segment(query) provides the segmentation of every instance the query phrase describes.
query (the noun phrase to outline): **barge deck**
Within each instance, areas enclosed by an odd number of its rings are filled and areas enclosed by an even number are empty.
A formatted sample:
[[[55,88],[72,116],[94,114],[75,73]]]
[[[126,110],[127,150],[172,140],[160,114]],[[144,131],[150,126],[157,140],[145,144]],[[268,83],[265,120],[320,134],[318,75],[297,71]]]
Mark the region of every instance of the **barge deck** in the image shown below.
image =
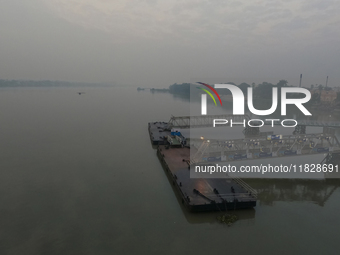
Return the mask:
[[[186,147],[173,147],[167,144],[167,140],[162,138],[166,132],[171,133],[164,130],[167,123],[160,122],[149,123],[149,131],[152,144],[158,145],[157,154],[171,183],[174,185],[183,204],[192,212],[213,211],[222,211],[239,209],[252,208],[256,206],[256,191],[252,190],[246,183],[236,177],[226,176],[226,178],[190,178],[190,171],[194,171],[190,167],[190,148]]]

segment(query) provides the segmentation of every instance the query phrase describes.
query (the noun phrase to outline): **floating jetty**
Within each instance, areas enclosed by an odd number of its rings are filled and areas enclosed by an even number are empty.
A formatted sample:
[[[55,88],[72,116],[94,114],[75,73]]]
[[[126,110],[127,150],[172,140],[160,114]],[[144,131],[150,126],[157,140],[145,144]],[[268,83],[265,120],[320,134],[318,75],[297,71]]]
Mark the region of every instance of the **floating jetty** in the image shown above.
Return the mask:
[[[271,132],[260,132],[258,127],[246,127],[243,131],[245,138],[241,139],[229,139],[225,140],[185,137],[181,134],[180,129],[210,127],[213,119],[226,119],[232,116],[225,115],[186,116],[178,117],[172,116],[168,122],[153,122],[148,124],[149,133],[152,144],[157,146],[157,154],[170,181],[174,186],[182,202],[191,211],[220,211],[256,207],[257,192],[241,179],[236,176],[227,175],[223,178],[200,178],[192,178],[195,170],[195,166],[213,165],[219,162],[225,162],[249,160],[253,160],[258,158],[293,157],[304,155],[321,154],[327,153],[326,158],[320,163],[339,165],[340,145],[336,135],[336,129],[340,124],[332,122],[299,121],[299,125],[295,127],[293,135],[276,135]],[[323,127],[323,133],[306,134],[306,126],[314,126]],[[325,173],[325,178],[339,178],[339,173]],[[247,116],[237,116],[247,119]]]
[[[148,129],[151,141],[153,145],[160,145],[169,144],[167,141],[167,136],[171,135],[171,133],[168,129],[168,123],[164,122],[153,122],[148,124]]]
[[[222,211],[239,209],[252,208],[256,206],[257,192],[253,189],[242,180],[234,176],[226,176],[226,178],[190,178],[191,165],[190,164],[190,149],[186,144],[186,139],[175,130],[169,130],[169,125],[165,122],[153,122],[148,124],[148,128],[152,145],[158,145],[157,150],[157,154],[165,170],[170,181],[174,186],[183,204],[192,212],[213,211]]]

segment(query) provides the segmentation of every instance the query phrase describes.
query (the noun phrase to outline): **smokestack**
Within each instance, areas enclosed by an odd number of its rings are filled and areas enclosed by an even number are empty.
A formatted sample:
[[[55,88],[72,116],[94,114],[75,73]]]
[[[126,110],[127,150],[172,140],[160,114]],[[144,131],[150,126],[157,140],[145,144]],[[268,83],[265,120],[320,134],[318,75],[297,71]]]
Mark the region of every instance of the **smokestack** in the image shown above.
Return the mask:
[[[327,75],[326,83],[325,87],[327,88],[328,81],[328,77]]]
[[[300,80],[299,87],[301,87],[302,78],[302,74],[300,74]]]

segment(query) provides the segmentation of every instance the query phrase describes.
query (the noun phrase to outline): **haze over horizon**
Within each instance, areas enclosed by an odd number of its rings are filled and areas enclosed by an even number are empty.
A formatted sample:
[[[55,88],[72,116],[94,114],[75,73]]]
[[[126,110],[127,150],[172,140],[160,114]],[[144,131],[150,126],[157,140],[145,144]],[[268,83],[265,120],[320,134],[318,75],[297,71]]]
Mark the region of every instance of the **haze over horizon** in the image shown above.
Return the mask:
[[[4,0],[0,11],[0,79],[59,80],[81,82],[110,82],[152,87],[166,87],[173,83],[192,82],[198,79],[221,78],[228,82],[236,82],[259,83],[264,81],[276,83],[281,79],[286,79],[292,85],[298,85],[300,73],[303,74],[303,86],[314,84],[325,84],[327,75],[329,78],[328,86],[340,86],[339,64],[340,24],[340,2],[333,0],[271,1],[267,0],[247,1],[204,1],[190,0],[184,1],[139,1],[51,0],[47,2],[40,0],[25,1],[21,0],[14,1]]]

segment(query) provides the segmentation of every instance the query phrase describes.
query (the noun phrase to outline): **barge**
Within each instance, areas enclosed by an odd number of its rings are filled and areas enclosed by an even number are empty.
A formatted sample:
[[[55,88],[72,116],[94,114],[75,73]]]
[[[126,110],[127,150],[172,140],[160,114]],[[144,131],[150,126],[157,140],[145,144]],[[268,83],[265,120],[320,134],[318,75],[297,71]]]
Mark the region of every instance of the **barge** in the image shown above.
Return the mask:
[[[190,148],[186,146],[185,139],[177,132],[174,133],[168,129],[168,124],[165,122],[153,122],[148,124],[148,128],[151,141],[153,145],[158,145],[157,150],[157,155],[170,181],[175,187],[177,194],[184,205],[192,212],[215,211],[222,211],[239,209],[252,208],[256,206],[257,192],[253,189],[242,180],[234,176],[227,176],[224,178],[190,178],[190,171],[195,171],[190,162]],[[172,144],[170,138],[180,141]]]

